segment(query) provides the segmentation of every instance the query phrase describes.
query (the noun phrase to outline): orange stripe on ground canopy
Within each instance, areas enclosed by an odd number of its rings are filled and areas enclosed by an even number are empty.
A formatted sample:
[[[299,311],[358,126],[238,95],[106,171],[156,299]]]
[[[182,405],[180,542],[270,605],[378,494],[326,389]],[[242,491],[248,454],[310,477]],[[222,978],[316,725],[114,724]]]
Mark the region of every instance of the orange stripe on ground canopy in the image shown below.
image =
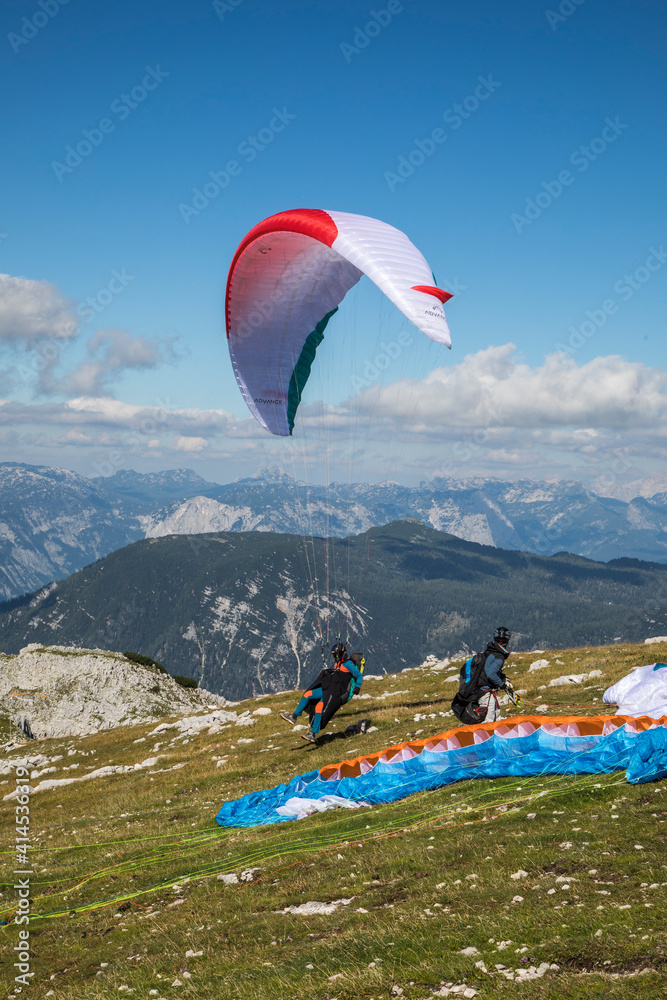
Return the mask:
[[[630,722],[634,723],[638,731],[644,731],[655,725],[667,726],[667,715],[655,720],[647,716],[635,717],[619,715],[608,715],[591,717],[579,716],[561,716],[553,717],[541,716],[518,716],[499,721],[468,726],[461,726],[427,738],[400,743],[381,751],[347,760],[338,764],[328,765],[320,769],[319,776],[323,780],[360,776],[363,762],[366,766],[363,771],[368,771],[383,757],[389,762],[408,747],[416,756],[428,745],[456,737],[461,748],[473,746],[475,732],[485,731],[491,735],[501,727],[508,731],[516,729],[522,724],[531,723],[536,730],[546,725],[555,726],[575,726],[579,736],[602,735],[605,724],[609,723],[619,727]]]

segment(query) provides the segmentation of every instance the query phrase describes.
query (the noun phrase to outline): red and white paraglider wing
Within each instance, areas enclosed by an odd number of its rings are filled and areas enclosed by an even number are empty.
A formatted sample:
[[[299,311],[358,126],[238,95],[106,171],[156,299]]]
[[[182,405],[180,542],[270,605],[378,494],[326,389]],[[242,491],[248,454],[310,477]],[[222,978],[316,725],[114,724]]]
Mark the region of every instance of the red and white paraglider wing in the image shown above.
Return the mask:
[[[402,232],[379,221],[352,214],[300,209],[280,213],[267,219],[250,231],[236,251],[228,276],[226,300],[227,335],[233,368],[243,397],[258,422],[272,433],[285,436],[292,433],[296,411],[327,323],[350,288],[366,273],[412,322],[432,340],[451,346],[443,305],[449,294],[431,285],[432,274],[425,259]]]

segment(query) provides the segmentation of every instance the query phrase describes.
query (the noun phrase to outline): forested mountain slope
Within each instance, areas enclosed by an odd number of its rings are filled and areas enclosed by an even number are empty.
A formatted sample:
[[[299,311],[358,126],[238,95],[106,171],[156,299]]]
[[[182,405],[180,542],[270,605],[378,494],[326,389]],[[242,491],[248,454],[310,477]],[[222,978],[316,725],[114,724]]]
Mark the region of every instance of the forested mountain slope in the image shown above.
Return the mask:
[[[512,628],[517,649],[640,640],[665,628],[667,566],[624,560],[605,565],[572,555],[534,556],[467,542],[413,521],[399,521],[348,539],[306,540],[299,536],[251,532],[167,537],[136,542],[36,594],[0,606],[0,649],[12,653],[31,642],[117,650],[130,649],[155,657],[172,672],[196,677],[207,689],[233,699],[307,684],[322,666],[320,634],[329,641],[340,635],[365,652],[370,673],[395,672],[432,654],[443,656],[480,647],[498,622]]]

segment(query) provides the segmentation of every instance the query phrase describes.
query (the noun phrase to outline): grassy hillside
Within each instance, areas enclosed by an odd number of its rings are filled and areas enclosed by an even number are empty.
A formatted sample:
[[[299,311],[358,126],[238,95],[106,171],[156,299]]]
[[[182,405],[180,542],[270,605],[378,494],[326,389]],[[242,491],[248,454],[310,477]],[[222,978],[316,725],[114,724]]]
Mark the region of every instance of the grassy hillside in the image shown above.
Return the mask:
[[[10,753],[12,759],[28,752],[61,758],[50,778],[81,774],[89,764],[131,764],[161,755],[152,768],[35,793],[31,802],[32,859],[31,896],[33,996],[93,1000],[122,996],[161,998],[385,1000],[395,996],[421,1000],[458,986],[457,995],[558,998],[663,997],[667,994],[667,925],[665,831],[667,827],[667,783],[631,787],[622,775],[470,781],[373,809],[330,813],[277,827],[249,830],[219,830],[213,819],[222,801],[284,781],[298,773],[413,737],[440,733],[454,724],[448,705],[456,685],[444,679],[451,673],[419,669],[364,684],[370,698],[350,702],[322,747],[310,750],[276,715],[294,704],[294,695],[272,695],[238,709],[271,708],[251,726],[181,737],[174,729],[150,737],[154,724],[123,728],[83,738],[41,741]],[[546,705],[550,715],[604,713],[601,692],[635,665],[667,657],[667,644],[548,651],[549,667],[529,673],[535,655],[512,656],[510,675],[524,694],[524,714]],[[13,803],[6,802],[1,817],[7,876],[2,888],[5,917],[14,906]],[[12,987],[12,952],[19,930],[12,924],[3,927],[2,982]],[[581,686],[548,687],[554,677],[602,670],[602,675]],[[369,716],[378,731],[344,740],[346,725]],[[311,902],[334,904],[329,913],[304,914],[284,911]],[[518,982],[516,970],[531,967],[542,973],[533,983]]]
[[[346,540],[305,540],[298,536],[256,532],[167,537],[141,541],[112,554],[36,596],[0,606],[0,648],[12,653],[31,642],[140,652],[155,657],[173,673],[196,677],[203,687],[232,699],[308,684],[321,667],[319,635],[348,637],[364,649],[371,672],[394,671],[423,660],[427,654],[452,655],[487,642],[489,625],[502,622],[512,628],[518,648],[643,640],[648,635],[666,633],[667,566],[627,560],[604,564],[565,554],[542,557],[469,543],[415,522],[401,521]]]

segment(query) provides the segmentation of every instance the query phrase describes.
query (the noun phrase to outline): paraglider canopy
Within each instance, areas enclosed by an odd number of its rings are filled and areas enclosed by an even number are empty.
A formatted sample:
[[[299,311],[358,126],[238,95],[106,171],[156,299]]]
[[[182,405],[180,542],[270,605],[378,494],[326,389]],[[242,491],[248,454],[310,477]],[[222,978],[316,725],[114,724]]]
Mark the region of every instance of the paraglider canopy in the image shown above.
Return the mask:
[[[347,292],[366,274],[423,334],[437,342],[452,347],[443,305],[452,295],[435,286],[432,271],[422,254],[401,231],[387,224],[365,216],[314,209],[296,209],[275,214],[254,227],[239,245],[229,271],[226,295],[226,320],[229,349],[236,380],[250,410],[261,425],[273,434],[284,436],[292,434],[297,409],[325,328]]]

